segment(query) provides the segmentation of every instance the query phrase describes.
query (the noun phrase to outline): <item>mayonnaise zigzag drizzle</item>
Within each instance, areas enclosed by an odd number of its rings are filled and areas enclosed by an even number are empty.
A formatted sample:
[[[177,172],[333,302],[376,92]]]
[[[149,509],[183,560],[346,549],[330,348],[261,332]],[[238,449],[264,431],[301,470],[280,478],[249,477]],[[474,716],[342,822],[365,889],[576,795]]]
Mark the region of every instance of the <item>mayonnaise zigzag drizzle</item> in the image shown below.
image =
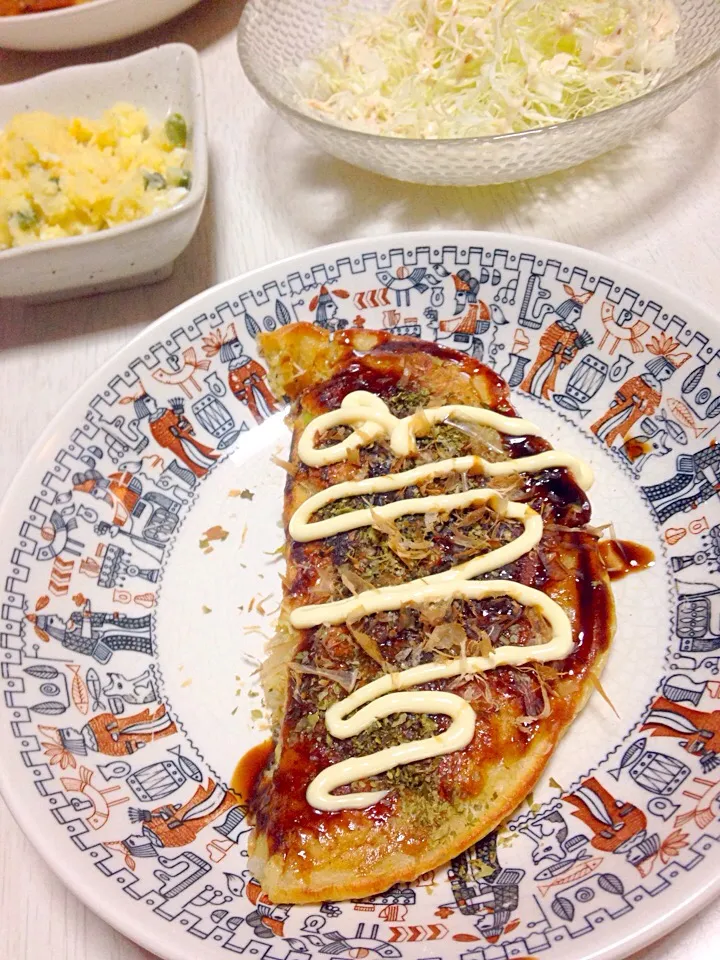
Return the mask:
[[[547,642],[526,647],[510,645],[494,648],[486,657],[468,657],[426,664],[385,675],[365,685],[328,709],[324,718],[330,735],[344,740],[365,730],[373,721],[397,713],[444,714],[453,720],[447,730],[433,737],[394,746],[366,756],[348,759],[325,768],[308,786],[306,796],[311,806],[325,811],[366,808],[386,795],[387,790],[334,795],[336,788],[377,775],[401,765],[463,749],[473,740],[476,712],[461,696],[445,691],[411,691],[407,688],[464,674],[485,672],[501,665],[517,665],[566,658],[573,648],[572,627],[563,609],[545,593],[511,580],[475,580],[471,579],[513,562],[536,546],[543,535],[541,515],[525,504],[506,501],[490,488],[473,489],[459,493],[405,499],[374,508],[354,510],[326,520],[311,522],[310,517],[324,506],[340,499],[402,489],[427,479],[463,472],[493,477],[535,472],[554,467],[567,467],[583,490],[591,487],[593,476],[589,465],[569,454],[552,450],[531,456],[493,463],[475,455],[438,461],[398,473],[337,484],[312,496],[295,511],[289,523],[289,534],[302,543],[373,524],[374,515],[390,520],[409,514],[438,513],[485,503],[502,517],[521,521],[524,533],[508,544],[442,572],[403,584],[373,589],[342,600],[297,608],[291,612],[291,624],[298,629],[341,623],[378,612],[449,598],[474,600],[505,595],[526,606],[536,607],[548,622],[553,636]],[[348,393],[339,409],[316,417],[304,431],[298,443],[299,458],[309,466],[324,466],[346,459],[349,453],[386,435],[396,456],[411,456],[417,452],[416,437],[448,419],[477,423],[513,436],[539,436],[539,430],[529,421],[462,404],[428,408],[404,419],[393,416],[383,400],[366,391]],[[317,448],[314,443],[320,434],[337,425],[355,426],[349,437],[332,446]]]

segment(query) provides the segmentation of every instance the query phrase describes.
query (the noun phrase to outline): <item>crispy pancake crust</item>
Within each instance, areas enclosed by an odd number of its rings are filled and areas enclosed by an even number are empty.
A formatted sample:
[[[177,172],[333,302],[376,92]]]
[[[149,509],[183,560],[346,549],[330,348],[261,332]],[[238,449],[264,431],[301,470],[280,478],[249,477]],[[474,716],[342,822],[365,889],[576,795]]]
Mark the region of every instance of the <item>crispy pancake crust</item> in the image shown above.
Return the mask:
[[[474,739],[465,750],[400,768],[373,781],[374,788],[391,788],[386,798],[364,810],[316,811],[304,799],[308,783],[330,763],[429,733],[411,725],[395,729],[388,718],[369,747],[364,735],[341,742],[329,737],[322,718],[325,708],[347,695],[339,682],[307,673],[306,667],[355,671],[358,686],[382,675],[383,667],[346,626],[297,631],[288,624],[292,608],[349,594],[338,570],[363,577],[375,585],[412,579],[460,562],[459,547],[468,536],[485,537],[491,550],[496,538],[514,535],[482,517],[447,516],[425,534],[429,552],[425,558],[400,560],[389,550],[384,532],[352,532],[309,543],[288,543],[284,596],[278,635],[263,678],[274,718],[276,750],[256,784],[249,806],[254,828],[251,845],[254,868],[266,894],[275,902],[312,902],[369,896],[437,868],[494,829],[528,795],[564,731],[584,704],[603,665],[614,630],[614,608],[608,577],[593,533],[585,529],[591,514],[585,495],[562,467],[522,478],[505,496],[526,501],[543,514],[546,529],[538,548],[492,576],[504,575],[544,591],[566,609],[577,645],[567,660],[541,668],[499,668],[474,681],[440,681],[430,687],[455,690],[472,703],[477,715]],[[331,335],[308,324],[295,324],[259,337],[276,393],[292,398],[293,442],[285,496],[284,523],[311,493],[342,481],[412,467],[417,461],[400,461],[379,442],[361,451],[358,463],[342,462],[329,467],[308,468],[297,457],[298,438],[311,418],[339,406],[346,393],[363,388],[379,395],[401,416],[418,407],[455,402],[483,406],[514,417],[506,383],[490,369],[463,354],[409,338],[358,330]],[[388,670],[459,651],[425,652],[424,647],[438,635],[424,611],[367,617],[358,627]],[[503,601],[456,601],[442,613],[443,623],[460,624],[469,642],[539,642],[537,621]],[[472,438],[445,425],[428,437],[427,460],[474,452],[500,459],[527,456],[551,448],[542,438],[503,438],[488,429]],[[447,718],[427,718],[437,733]],[[475,486],[491,485],[478,477]]]

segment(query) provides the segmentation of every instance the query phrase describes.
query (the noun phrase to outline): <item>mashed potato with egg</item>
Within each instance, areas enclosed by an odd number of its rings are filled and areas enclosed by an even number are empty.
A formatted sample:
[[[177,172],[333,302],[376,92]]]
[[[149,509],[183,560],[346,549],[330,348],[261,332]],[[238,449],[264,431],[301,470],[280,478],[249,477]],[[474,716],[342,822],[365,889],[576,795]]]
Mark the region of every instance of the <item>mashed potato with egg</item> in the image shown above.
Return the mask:
[[[165,123],[151,128],[145,111],[127,103],[118,103],[94,121],[83,117],[66,118],[39,111],[17,114],[0,134],[0,250],[51,239],[91,233],[142,218],[175,205],[187,194],[190,184],[186,123],[180,114],[170,114]]]

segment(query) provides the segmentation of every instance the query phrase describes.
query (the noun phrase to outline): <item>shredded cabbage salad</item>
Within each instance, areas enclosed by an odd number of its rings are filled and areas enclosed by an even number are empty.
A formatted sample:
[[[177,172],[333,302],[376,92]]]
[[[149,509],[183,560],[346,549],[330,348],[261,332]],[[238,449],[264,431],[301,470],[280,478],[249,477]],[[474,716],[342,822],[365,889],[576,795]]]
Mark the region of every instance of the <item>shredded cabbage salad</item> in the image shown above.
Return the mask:
[[[396,0],[386,12],[363,11],[354,17],[341,40],[315,58],[302,63],[296,77],[297,101],[306,111],[346,127],[388,136],[438,139],[511,133],[574,119],[626,102],[650,90],[675,61],[679,17],[671,0],[413,0]]]

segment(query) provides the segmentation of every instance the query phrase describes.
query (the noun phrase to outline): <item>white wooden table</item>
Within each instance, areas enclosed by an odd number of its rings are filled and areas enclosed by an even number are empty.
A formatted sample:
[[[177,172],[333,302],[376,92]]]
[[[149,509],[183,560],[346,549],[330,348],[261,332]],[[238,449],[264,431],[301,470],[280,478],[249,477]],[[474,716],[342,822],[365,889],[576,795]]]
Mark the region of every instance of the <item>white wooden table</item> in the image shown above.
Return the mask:
[[[208,202],[198,232],[169,280],[155,286],[50,306],[25,307],[0,300],[0,494],[4,494],[32,442],[65,401],[106,360],[147,323],[216,282],[320,244],[393,231],[445,227],[489,229],[536,235],[585,246],[618,258],[680,287],[714,309],[720,296],[720,77],[649,135],[627,147],[572,171],[529,182],[494,188],[430,188],[396,183],[356,170],[309,147],[263,105],[241,73],[235,50],[235,28],[243,0],[208,0],[171,23],[139,37],[97,50],[57,55],[0,52],[0,82],[11,82],[71,63],[120,57],[161,42],[184,41],[201,51],[206,83],[211,144],[211,184]],[[104,924],[69,894],[29,845],[0,800],[0,960],[137,960],[150,956]],[[644,960],[716,960],[720,943],[720,903],[715,904],[671,935],[635,956]]]

